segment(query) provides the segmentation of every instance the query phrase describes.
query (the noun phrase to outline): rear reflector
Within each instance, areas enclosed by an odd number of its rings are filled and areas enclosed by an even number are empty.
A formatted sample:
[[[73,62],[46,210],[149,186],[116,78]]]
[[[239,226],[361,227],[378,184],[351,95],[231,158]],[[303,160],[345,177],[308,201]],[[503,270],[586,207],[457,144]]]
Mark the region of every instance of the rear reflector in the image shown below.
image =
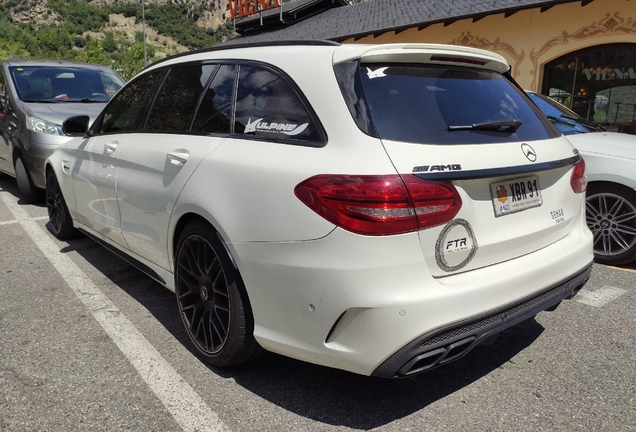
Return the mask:
[[[412,175],[318,175],[301,182],[295,189],[295,195],[305,204],[319,215],[340,227],[355,233],[367,235],[389,235],[416,231],[444,223],[452,219],[458,212],[462,204],[460,196],[452,183],[424,180]]]
[[[582,157],[574,166],[571,176],[571,184],[572,190],[576,193],[584,193],[587,188],[588,181],[585,163]]]

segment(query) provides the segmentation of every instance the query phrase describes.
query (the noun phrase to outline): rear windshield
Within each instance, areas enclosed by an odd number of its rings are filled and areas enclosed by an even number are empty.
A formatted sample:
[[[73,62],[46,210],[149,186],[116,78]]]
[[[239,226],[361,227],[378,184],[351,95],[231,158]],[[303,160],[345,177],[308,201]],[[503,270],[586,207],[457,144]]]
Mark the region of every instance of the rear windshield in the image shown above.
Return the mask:
[[[124,81],[113,71],[107,68],[102,69],[77,66],[66,67],[58,66],[10,66],[10,73],[21,101],[28,102],[107,102],[124,85]]]
[[[479,69],[430,65],[375,64],[336,65],[336,71],[342,91],[354,118],[362,130],[371,135],[386,139],[415,143],[432,144],[465,144],[498,143],[541,140],[555,137],[557,133],[518,89],[505,77],[495,72]]]

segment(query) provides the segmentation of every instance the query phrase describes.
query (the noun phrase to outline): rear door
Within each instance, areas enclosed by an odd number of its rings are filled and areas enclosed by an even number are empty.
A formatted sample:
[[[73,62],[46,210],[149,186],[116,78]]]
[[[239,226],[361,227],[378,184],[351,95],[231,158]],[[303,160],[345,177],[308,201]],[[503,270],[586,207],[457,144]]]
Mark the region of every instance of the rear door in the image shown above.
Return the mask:
[[[116,193],[121,217],[121,230],[129,249],[133,252],[166,269],[170,268],[167,246],[168,225],[176,201],[184,186],[204,157],[220,145],[229,133],[232,95],[235,71],[234,65],[196,64],[171,69],[164,80],[155,100],[142,133],[133,135],[120,154]],[[196,117],[194,112],[201,98],[201,104]]]
[[[580,221],[583,194],[575,194],[570,185],[572,166],[580,159],[575,150],[528,102],[524,94],[499,73],[484,67],[476,67],[477,61],[449,55],[436,64],[397,64],[389,61],[361,63],[360,77],[375,129],[397,171],[403,176],[410,175],[433,181],[451,181],[459,191],[462,201],[461,210],[453,220],[444,225],[420,231],[421,246],[429,268],[434,276],[442,276],[499,263],[540,249],[567,235],[572,228],[571,223]]]

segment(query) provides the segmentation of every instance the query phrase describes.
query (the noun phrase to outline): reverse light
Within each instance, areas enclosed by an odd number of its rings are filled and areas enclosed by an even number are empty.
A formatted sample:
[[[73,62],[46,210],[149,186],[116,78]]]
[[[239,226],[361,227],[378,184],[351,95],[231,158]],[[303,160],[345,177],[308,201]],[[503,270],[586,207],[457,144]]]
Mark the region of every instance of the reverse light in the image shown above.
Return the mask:
[[[588,180],[585,163],[582,157],[574,166],[572,172],[570,181],[572,189],[575,193],[584,193],[587,188]]]
[[[298,199],[322,217],[342,228],[355,233],[367,235],[390,235],[411,232],[441,224],[451,220],[459,211],[462,204],[460,196],[452,183],[423,180],[413,175],[317,175],[306,180],[297,185],[294,191]]]
[[[34,116],[26,115],[26,121],[27,129],[37,133],[42,133],[46,134],[62,136],[63,134],[61,126],[49,121]]]

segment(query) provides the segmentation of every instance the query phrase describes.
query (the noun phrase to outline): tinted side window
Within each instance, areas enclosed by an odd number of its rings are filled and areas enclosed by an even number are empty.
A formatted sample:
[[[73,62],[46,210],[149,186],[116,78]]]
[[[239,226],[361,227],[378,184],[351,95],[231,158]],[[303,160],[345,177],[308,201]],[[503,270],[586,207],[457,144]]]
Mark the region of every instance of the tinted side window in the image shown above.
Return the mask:
[[[144,76],[133,82],[119,93],[106,108],[99,133],[128,132],[143,129],[146,118],[148,106],[154,96],[157,83],[163,75],[163,72],[155,72]]]
[[[193,114],[201,94],[206,85],[211,74],[216,66],[212,65],[197,65],[172,69],[163,83],[150,113],[145,129],[160,131],[185,131],[189,129]]]
[[[230,130],[232,98],[234,86],[235,66],[231,65],[222,65],[214,77],[202,100],[191,131],[198,132],[228,134]]]
[[[307,141],[320,141],[320,135],[317,127],[314,123],[296,94],[282,79],[268,71],[253,67],[240,66],[235,119],[235,132],[271,138],[292,139]]]

